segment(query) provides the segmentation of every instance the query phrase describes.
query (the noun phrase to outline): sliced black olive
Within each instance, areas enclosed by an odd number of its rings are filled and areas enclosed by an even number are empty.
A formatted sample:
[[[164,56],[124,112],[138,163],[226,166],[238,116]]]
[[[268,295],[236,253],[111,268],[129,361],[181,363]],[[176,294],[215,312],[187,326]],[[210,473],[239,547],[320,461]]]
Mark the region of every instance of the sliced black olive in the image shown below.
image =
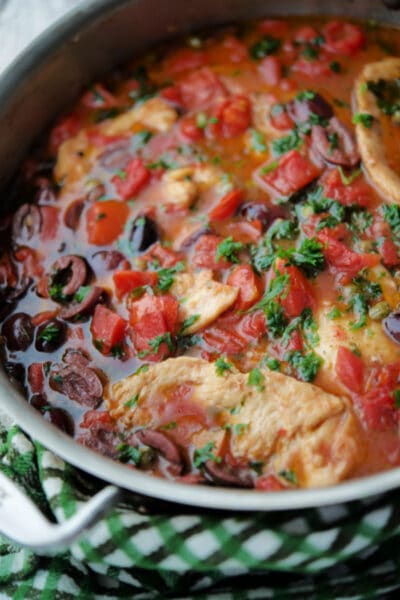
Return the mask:
[[[394,311],[385,318],[382,322],[383,328],[385,332],[391,339],[397,343],[400,343],[400,312]]]
[[[35,348],[40,352],[52,352],[58,349],[65,342],[66,336],[66,324],[55,318],[42,323],[37,329],[35,341]]]
[[[50,373],[50,384],[54,389],[80,404],[86,405],[94,408],[100,403],[103,392],[103,385],[97,374],[91,369],[82,365],[76,365],[70,364],[68,365],[55,365]]]
[[[92,312],[97,304],[105,301],[106,297],[106,293],[104,289],[94,285],[86,294],[82,301],[71,302],[71,303],[63,307],[59,313],[62,318],[68,320],[74,319],[80,317],[86,316]]]
[[[86,195],[86,200],[89,202],[94,202],[98,200],[103,196],[106,194],[106,189],[104,185],[104,184],[99,183],[89,191]]]
[[[141,443],[159,452],[170,464],[170,470],[172,470],[174,475],[181,475],[184,466],[183,461],[177,446],[167,435],[159,431],[150,429],[144,429],[137,432],[136,436]]]
[[[261,203],[250,202],[246,202],[240,206],[238,212],[240,216],[244,218],[248,221],[252,221],[257,220],[261,222],[264,227],[267,225],[271,218],[270,210],[265,204]]]
[[[25,202],[17,211],[14,215],[12,225],[13,240],[19,243],[23,242],[27,242],[40,233],[42,222],[42,216],[39,207]]]
[[[313,150],[314,150],[328,163],[350,168],[356,166],[360,160],[360,155],[358,150],[356,141],[350,130],[337,118],[333,117],[326,128],[319,125],[313,125],[311,136]]]
[[[25,386],[25,368],[23,364],[17,362],[7,361],[4,365],[4,369],[7,375],[11,380],[19,383]]]
[[[235,487],[250,488],[254,487],[254,483],[252,475],[249,469],[231,466],[226,463],[217,463],[213,460],[208,460],[205,464],[205,472],[211,481],[220,485]]]
[[[24,351],[32,344],[34,327],[29,315],[21,312],[12,315],[3,323],[2,330],[2,334],[5,338],[8,349],[12,351]]]
[[[74,433],[74,424],[73,420],[71,416],[66,410],[52,406],[48,406],[41,410],[44,418],[55,426],[62,431],[66,433],[72,437]]]
[[[13,302],[18,299],[22,298],[26,294],[33,280],[28,277],[23,277],[18,283],[15,288],[10,290],[7,295],[7,302]]]
[[[64,222],[67,227],[73,230],[76,230],[79,224],[80,219],[84,206],[84,201],[78,199],[70,203],[66,209],[64,216]]]
[[[138,217],[133,223],[129,238],[130,246],[132,252],[141,252],[146,250],[159,239],[159,235],[156,223],[149,217],[145,215]]]
[[[334,114],[332,106],[319,94],[313,92],[309,98],[305,97],[302,99],[296,99],[288,105],[288,111],[291,118],[297,123],[308,121],[311,115],[316,115],[322,119],[330,119]]]
[[[64,301],[74,294],[86,283],[88,276],[88,267],[85,260],[79,256],[71,255],[65,255],[56,261],[52,266],[51,272],[49,276],[49,288],[51,299],[58,301]]]
[[[199,228],[193,232],[187,237],[183,240],[180,246],[180,250],[185,251],[183,250],[187,250],[194,244],[204,235],[210,234],[211,230],[208,226],[204,226]]]
[[[121,252],[114,250],[102,250],[95,253],[92,257],[91,264],[96,272],[104,272],[113,270],[120,267],[121,263],[126,262],[126,268],[129,268],[129,264],[125,257]]]

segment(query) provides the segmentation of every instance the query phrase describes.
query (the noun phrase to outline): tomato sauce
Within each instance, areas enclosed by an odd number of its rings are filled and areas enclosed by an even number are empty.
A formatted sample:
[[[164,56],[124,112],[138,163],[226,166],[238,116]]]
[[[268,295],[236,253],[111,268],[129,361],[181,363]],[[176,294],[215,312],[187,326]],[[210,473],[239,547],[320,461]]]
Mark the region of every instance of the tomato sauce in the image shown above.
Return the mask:
[[[396,331],[400,257],[400,210],[374,188],[363,170],[354,136],[353,84],[363,65],[400,52],[398,30],[372,24],[311,18],[278,20],[268,19],[193,36],[159,48],[113,72],[84,93],[77,104],[59,120],[22,167],[15,193],[20,207],[1,221],[0,284],[3,360],[6,372],[43,416],[86,445],[125,462],[146,468],[155,474],[203,482],[203,472],[193,454],[193,435],[221,426],[217,415],[209,415],[191,401],[191,386],[151,400],[148,418],[159,425],[155,440],[145,433],[136,447],[110,418],[102,399],[106,387],[138,370],[172,357],[187,354],[215,362],[222,357],[242,373],[265,366],[349,399],[366,434],[368,449],[366,462],[353,476],[369,474],[400,464],[399,414],[400,404],[400,328]],[[238,290],[235,302],[192,335],[184,332],[194,324],[180,322],[180,300],[169,290],[180,273],[211,269],[214,280]],[[388,115],[382,133],[391,167],[400,170],[398,122]],[[269,490],[295,485],[295,480],[264,473],[254,487]],[[354,342],[377,327],[376,352]],[[234,458],[229,459],[229,434],[224,433],[223,451],[230,467],[224,483],[233,483]],[[158,461],[151,452],[138,462],[138,453],[145,444],[159,452]],[[183,471],[176,466],[176,444],[185,455],[186,467]],[[325,331],[334,336],[334,348],[322,353]]]

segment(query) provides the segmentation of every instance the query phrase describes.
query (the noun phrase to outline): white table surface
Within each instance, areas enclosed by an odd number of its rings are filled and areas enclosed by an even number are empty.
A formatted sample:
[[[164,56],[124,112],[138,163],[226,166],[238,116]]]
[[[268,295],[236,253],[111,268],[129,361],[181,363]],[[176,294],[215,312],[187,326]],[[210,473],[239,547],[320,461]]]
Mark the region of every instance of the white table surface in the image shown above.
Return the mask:
[[[0,0],[0,73],[13,59],[22,50],[38,35],[47,27],[64,14],[80,3],[84,4],[86,0]]]

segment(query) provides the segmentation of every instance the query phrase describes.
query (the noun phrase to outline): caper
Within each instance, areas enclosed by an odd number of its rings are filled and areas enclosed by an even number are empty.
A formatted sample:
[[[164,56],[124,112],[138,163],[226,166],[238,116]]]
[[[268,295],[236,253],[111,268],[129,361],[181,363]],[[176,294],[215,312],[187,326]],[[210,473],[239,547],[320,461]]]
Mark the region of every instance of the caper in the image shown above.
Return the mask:
[[[386,301],[381,301],[376,304],[370,307],[368,312],[369,316],[372,320],[378,321],[382,321],[381,320],[389,315],[391,311],[391,307],[389,305]]]

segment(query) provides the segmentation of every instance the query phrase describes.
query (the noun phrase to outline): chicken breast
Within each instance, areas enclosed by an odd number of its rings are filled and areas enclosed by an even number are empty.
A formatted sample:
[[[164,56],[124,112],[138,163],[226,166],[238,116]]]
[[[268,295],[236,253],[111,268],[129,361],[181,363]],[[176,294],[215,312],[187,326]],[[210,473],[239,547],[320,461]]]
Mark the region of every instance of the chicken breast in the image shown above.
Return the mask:
[[[181,208],[190,208],[197,200],[201,194],[212,186],[217,186],[221,179],[221,171],[213,167],[206,165],[190,165],[167,171],[162,178],[162,192],[166,203]]]
[[[213,275],[211,270],[202,270],[196,274],[190,273],[182,273],[175,276],[170,292],[177,297],[180,303],[179,310],[179,315],[181,322],[190,319],[194,322],[185,329],[185,334],[191,334],[210,324],[220,315],[233,305],[238,295],[238,289],[233,287],[213,280]]]
[[[367,88],[368,81],[376,82],[380,80],[388,81],[400,78],[400,58],[393,57],[365,65],[355,83],[354,94],[356,112],[372,115],[373,119],[372,127],[367,127],[361,123],[356,124],[356,134],[362,161],[372,180],[386,198],[400,205],[400,177],[390,166],[382,135],[382,120],[384,116],[377,104],[376,96]]]
[[[263,461],[265,471],[295,470],[300,486],[307,487],[335,484],[350,475],[363,460],[365,446],[362,432],[347,400],[327,393],[315,386],[269,370],[261,370],[261,381],[256,385],[250,385],[248,374],[232,371],[218,375],[215,365],[199,358],[179,357],[154,365],[145,372],[130,376],[116,383],[109,388],[106,399],[112,416],[120,421],[127,427],[157,427],[174,390],[180,388],[191,389],[190,402],[203,410],[205,414],[217,420],[223,428],[231,428],[232,433],[231,450],[236,457],[248,461]],[[137,395],[140,399],[134,409],[129,408],[128,400]],[[210,431],[210,439],[215,439],[215,431]],[[202,438],[207,440],[207,428]]]
[[[138,123],[145,127],[158,132],[167,132],[173,125],[178,118],[178,114],[167,102],[160,98],[155,97],[146,101],[134,108],[111,120],[106,121],[100,128],[103,134],[108,135],[118,135],[127,133]]]

